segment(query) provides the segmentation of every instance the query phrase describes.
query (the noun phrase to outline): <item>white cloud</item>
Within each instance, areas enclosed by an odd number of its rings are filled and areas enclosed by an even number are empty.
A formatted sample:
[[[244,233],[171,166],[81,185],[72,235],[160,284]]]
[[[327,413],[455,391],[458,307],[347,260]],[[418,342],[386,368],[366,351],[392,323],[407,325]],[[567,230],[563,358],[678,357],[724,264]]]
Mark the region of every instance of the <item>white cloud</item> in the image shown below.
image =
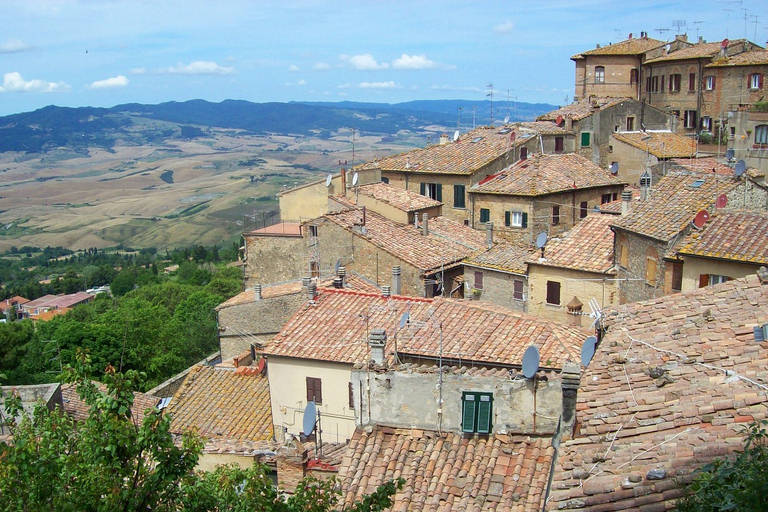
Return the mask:
[[[470,86],[472,87],[460,87],[449,85],[433,85],[429,88],[433,90],[457,91],[478,92],[486,90],[479,87]]]
[[[22,77],[20,73],[16,72],[5,73],[2,87],[0,87],[0,92],[60,92],[70,90],[70,86],[63,82],[54,83],[36,79],[25,81]]]
[[[140,75],[146,74],[147,71],[145,67],[140,67],[136,68],[132,68],[130,71],[131,74]]]
[[[338,84],[337,88],[342,89],[347,89],[352,87],[352,84],[348,83],[343,84],[339,85]]]
[[[117,76],[103,80],[93,82],[90,86],[91,89],[109,89],[123,87],[127,86],[129,82],[127,78],[122,75]]]
[[[507,33],[511,32],[514,28],[514,24],[510,21],[506,21],[505,23],[498,25],[493,28],[494,32],[501,33]]]
[[[194,61],[187,65],[178,63],[177,66],[168,68],[161,70],[162,73],[189,75],[227,75],[234,72],[234,68],[221,66],[214,62],[210,61]]]
[[[290,67],[289,65],[289,71],[294,72],[299,71],[300,69],[299,67],[295,65],[291,65]]]
[[[0,53],[16,53],[26,51],[32,48],[31,46],[25,43],[20,40],[11,38],[5,42],[0,44]]]
[[[302,86],[306,85],[306,81],[303,79],[301,79],[296,82],[297,83],[286,82],[285,86]]]
[[[436,64],[424,55],[416,55],[410,56],[406,54],[402,54],[400,58],[396,59],[392,63],[393,68],[398,69],[410,69],[412,70],[434,68]]]
[[[331,68],[331,67],[328,63],[322,62],[317,62],[313,67],[314,70],[327,70]]]
[[[394,81],[390,81],[386,82],[363,82],[358,85],[360,88],[383,89],[392,89],[399,88]]]
[[[378,63],[371,54],[361,54],[359,55],[355,55],[350,57],[345,55],[341,56],[342,60],[348,61],[352,67],[358,70],[377,70],[390,68],[388,63]]]

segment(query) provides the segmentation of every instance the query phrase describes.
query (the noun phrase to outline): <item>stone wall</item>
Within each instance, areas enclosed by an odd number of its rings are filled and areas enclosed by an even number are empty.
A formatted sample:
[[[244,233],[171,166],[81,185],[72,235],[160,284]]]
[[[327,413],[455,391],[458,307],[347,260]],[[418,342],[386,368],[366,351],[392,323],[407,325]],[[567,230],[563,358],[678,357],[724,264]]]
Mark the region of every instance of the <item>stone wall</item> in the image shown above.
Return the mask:
[[[619,300],[621,304],[649,299],[662,296],[664,291],[665,260],[662,258],[669,248],[669,244],[653,239],[615,228],[614,254],[620,255],[620,244],[627,243],[628,264],[624,266],[620,264],[617,267],[617,275],[619,286]],[[656,272],[650,281],[646,280],[646,273],[649,257],[656,260]]]
[[[476,272],[481,272],[483,275],[483,288],[479,296],[477,297],[479,301],[487,302],[522,312],[527,312],[528,288],[528,277],[525,275],[513,274],[492,269],[477,267],[465,264],[464,267],[464,282],[466,283],[464,296],[470,299],[473,295],[472,290],[474,286]],[[514,299],[514,280],[518,280],[523,282],[523,300]]]
[[[300,278],[308,274],[309,270],[304,239],[300,236],[285,235],[281,236],[258,236],[245,234],[246,254],[244,275],[246,289],[256,284],[280,283]]]
[[[597,96],[624,97],[637,98],[638,88],[636,84],[630,83],[630,69],[639,69],[640,61],[638,57],[617,55],[600,55],[598,56],[587,56],[583,61],[577,61],[575,98],[585,98],[592,95]],[[595,66],[604,66],[604,81],[600,83],[595,83]]]

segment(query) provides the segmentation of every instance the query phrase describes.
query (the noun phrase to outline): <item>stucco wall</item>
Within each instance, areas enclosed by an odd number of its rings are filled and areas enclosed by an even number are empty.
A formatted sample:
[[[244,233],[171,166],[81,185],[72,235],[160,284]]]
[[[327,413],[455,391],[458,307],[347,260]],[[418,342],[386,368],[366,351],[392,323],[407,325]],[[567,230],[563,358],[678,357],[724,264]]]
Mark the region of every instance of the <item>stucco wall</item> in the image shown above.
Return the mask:
[[[472,297],[472,290],[474,286],[476,272],[482,272],[483,276],[483,289],[478,298],[479,301],[487,302],[522,312],[527,312],[528,288],[528,276],[508,273],[491,269],[471,266],[464,264],[464,279],[468,286],[469,291],[465,291],[465,297],[469,298]],[[518,280],[523,282],[523,300],[514,299],[514,280]]]
[[[748,275],[755,274],[761,264],[750,264],[738,262],[724,261],[707,258],[702,258],[688,255],[684,257],[682,284],[682,292],[693,290],[699,287],[699,276],[703,274],[709,274],[726,276],[732,279],[742,278]]]

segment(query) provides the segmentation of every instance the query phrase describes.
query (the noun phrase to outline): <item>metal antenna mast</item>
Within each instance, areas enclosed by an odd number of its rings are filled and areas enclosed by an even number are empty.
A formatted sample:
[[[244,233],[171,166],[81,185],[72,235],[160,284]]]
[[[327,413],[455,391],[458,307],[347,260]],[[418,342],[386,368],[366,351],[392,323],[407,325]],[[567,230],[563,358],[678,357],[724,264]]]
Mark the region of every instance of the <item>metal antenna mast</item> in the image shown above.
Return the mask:
[[[490,111],[491,117],[491,121],[490,126],[493,127],[494,125],[494,120],[493,99],[493,85],[494,84],[490,83],[486,86],[490,92],[486,93],[486,97],[490,97],[491,107]]]

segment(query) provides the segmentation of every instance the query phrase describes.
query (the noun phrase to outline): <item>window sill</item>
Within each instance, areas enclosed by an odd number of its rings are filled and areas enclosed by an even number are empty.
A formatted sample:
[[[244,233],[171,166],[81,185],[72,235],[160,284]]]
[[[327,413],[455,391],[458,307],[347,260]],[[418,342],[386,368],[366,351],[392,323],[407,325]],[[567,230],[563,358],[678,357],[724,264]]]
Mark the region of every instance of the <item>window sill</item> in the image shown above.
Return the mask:
[[[562,305],[558,304],[545,303],[546,308],[547,307],[554,308],[561,308],[561,306]]]
[[[466,211],[467,209],[468,208],[464,207],[453,206],[452,209],[457,210],[461,210]]]

